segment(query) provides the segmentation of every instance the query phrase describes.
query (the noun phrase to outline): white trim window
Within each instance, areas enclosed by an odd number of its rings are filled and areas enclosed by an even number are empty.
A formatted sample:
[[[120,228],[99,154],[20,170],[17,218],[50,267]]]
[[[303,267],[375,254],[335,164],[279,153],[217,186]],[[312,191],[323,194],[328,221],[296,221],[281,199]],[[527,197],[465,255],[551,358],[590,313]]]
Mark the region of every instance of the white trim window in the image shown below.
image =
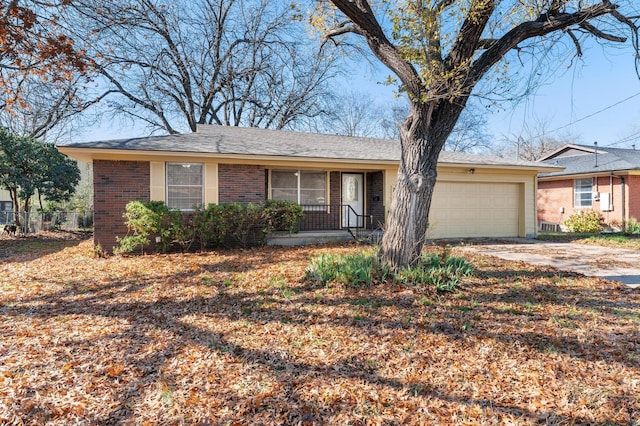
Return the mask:
[[[166,163],[166,198],[168,207],[181,210],[193,210],[195,207],[203,204],[203,192],[204,188],[203,169],[203,165],[198,163]]]
[[[574,179],[574,208],[591,208],[593,203],[592,200],[592,195],[593,187],[592,178],[585,178],[581,179]]]
[[[323,171],[297,170],[271,170],[271,191],[270,198],[277,200],[288,200],[303,205],[320,205],[327,204],[327,173]]]

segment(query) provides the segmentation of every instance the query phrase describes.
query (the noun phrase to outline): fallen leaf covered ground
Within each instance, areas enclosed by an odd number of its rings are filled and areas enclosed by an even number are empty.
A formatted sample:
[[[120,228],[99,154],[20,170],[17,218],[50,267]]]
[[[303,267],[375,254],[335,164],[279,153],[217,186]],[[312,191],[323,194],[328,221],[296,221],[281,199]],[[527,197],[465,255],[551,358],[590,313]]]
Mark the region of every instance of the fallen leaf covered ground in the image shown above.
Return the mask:
[[[17,250],[0,262],[0,424],[102,424],[357,425],[541,424],[562,425],[603,424],[638,425],[640,421],[640,293],[607,281],[484,257],[466,255],[478,272],[464,280],[457,294],[438,294],[420,288],[380,286],[354,288],[337,285],[321,286],[302,281],[310,256],[326,252],[346,253],[363,249],[356,245],[230,250],[206,253],[94,258],[91,242],[78,240],[38,250]]]

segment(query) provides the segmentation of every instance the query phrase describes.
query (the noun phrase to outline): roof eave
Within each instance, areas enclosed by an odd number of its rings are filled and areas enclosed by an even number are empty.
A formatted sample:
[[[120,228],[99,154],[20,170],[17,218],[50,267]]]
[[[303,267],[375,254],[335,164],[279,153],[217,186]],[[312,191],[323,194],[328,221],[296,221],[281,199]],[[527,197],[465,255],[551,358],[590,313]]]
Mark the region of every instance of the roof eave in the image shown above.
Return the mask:
[[[617,170],[595,171],[590,171],[575,173],[563,173],[555,174],[548,176],[539,176],[539,180],[554,180],[560,178],[565,178],[570,177],[574,178],[591,177],[596,176],[600,177],[613,175],[614,176],[621,174],[629,175],[634,174],[640,175],[640,167],[635,169],[621,169]]]
[[[96,148],[84,148],[68,146],[59,146],[58,148],[61,152],[81,161],[90,162],[93,160],[124,160],[136,157],[143,158],[151,160],[170,157],[179,158],[200,158],[224,160],[249,161],[259,159],[266,162],[298,162],[353,164],[365,164],[385,166],[397,166],[399,161],[395,160],[373,159],[336,158],[322,157],[287,156],[248,154],[227,154],[185,151],[130,150],[122,149]]]
[[[563,167],[555,166],[543,166],[508,164],[491,164],[468,162],[455,162],[439,161],[438,164],[440,166],[459,167],[468,167],[472,166],[476,168],[496,169],[519,170],[527,170],[539,172],[552,172],[564,169]]]

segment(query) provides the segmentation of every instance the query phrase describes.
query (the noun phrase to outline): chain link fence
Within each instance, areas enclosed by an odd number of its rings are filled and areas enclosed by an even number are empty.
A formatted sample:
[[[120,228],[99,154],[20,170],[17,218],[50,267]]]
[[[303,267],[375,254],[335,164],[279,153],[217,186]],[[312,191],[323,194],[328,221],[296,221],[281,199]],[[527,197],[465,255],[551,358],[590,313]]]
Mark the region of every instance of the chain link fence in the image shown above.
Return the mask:
[[[58,230],[75,231],[89,231],[93,229],[93,211],[63,211],[41,212],[19,212],[20,232],[23,234],[36,233],[42,231]],[[16,222],[15,217],[15,212],[11,211],[0,211],[0,225],[14,224]]]

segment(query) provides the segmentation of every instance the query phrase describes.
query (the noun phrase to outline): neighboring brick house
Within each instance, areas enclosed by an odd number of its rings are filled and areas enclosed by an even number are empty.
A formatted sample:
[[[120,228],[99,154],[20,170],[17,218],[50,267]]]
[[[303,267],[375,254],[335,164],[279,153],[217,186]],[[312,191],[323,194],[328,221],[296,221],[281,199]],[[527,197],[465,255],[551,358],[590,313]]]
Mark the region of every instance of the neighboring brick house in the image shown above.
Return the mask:
[[[400,151],[398,141],[247,128],[204,125],[195,133],[120,140],[68,144],[58,147],[62,153],[94,165],[94,242],[109,251],[115,244],[116,237],[127,233],[121,216],[129,200],[160,200],[175,208],[188,211],[195,205],[234,202],[259,202],[266,199],[288,199],[303,205],[305,212],[302,230],[335,229],[368,226],[383,228],[399,166]],[[539,171],[556,170],[538,163],[456,153],[442,152],[438,164],[438,181],[431,204],[429,237],[479,237],[534,236],[536,231],[536,177]]]
[[[539,174],[538,182],[538,219],[540,223],[548,223],[562,225],[569,216],[581,210],[593,210],[601,212],[605,222],[615,228],[631,218],[640,219],[640,152],[633,149],[626,149],[568,144],[538,160],[547,165],[563,167],[563,170]]]

